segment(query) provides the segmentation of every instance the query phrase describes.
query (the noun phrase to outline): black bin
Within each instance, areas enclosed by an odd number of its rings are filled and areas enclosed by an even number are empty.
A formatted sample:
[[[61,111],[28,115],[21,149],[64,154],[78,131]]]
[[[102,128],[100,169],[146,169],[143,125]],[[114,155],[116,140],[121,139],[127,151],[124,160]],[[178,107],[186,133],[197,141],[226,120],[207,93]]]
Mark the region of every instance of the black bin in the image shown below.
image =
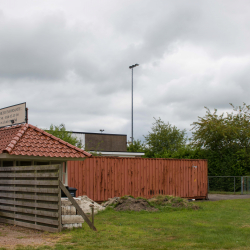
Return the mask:
[[[76,193],[77,189],[72,187],[65,186],[66,188],[72,196],[72,197],[76,197]],[[67,197],[63,191],[61,189],[61,197]]]

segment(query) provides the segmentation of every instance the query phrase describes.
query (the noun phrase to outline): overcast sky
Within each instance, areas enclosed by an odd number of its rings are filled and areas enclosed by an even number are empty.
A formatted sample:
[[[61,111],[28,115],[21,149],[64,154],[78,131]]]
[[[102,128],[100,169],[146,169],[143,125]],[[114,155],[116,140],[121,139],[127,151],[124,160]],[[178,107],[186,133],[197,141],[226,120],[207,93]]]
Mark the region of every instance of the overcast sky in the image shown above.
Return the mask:
[[[250,0],[208,0],[133,0],[59,0],[0,0],[0,108],[20,103],[26,102],[29,109],[29,123],[45,129],[52,124],[58,125],[64,123],[67,129],[73,131],[96,132],[103,128],[105,133],[126,134],[131,137],[131,71],[128,66],[137,63],[141,66],[134,68],[134,138],[143,140],[143,135],[147,135],[154,121],[153,117],[160,118],[164,121],[190,132],[190,124],[205,114],[204,105],[211,109],[218,108],[219,112],[231,110],[229,103],[240,106],[244,102],[250,105]]]

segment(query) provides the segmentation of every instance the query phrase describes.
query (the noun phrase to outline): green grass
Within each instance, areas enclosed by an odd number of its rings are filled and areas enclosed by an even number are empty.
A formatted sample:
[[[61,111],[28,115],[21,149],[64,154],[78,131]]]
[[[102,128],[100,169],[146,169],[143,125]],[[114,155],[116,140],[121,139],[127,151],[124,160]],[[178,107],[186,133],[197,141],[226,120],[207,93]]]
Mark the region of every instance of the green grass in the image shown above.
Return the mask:
[[[40,250],[51,249],[61,250],[70,249],[152,249],[249,249],[250,243],[250,199],[243,200],[231,200],[212,202],[194,202],[202,208],[198,210],[170,208],[162,209],[158,212],[117,212],[110,208],[102,212],[95,216],[95,225],[99,231],[95,232],[91,230],[85,222],[82,229],[75,229],[71,231],[63,231],[61,240],[53,247],[44,246],[36,248]],[[28,248],[19,247],[18,249],[33,249],[32,247]]]

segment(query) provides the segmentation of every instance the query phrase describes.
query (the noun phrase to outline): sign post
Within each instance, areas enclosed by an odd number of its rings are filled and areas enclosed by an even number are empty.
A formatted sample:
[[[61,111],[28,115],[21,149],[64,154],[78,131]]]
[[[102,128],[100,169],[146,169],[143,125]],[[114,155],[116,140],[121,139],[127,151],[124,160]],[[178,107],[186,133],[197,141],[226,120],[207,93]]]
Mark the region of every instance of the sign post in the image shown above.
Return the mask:
[[[19,104],[0,109],[0,127],[10,126],[11,125],[16,124],[27,123],[28,114],[26,113],[28,112],[26,108],[26,102]]]

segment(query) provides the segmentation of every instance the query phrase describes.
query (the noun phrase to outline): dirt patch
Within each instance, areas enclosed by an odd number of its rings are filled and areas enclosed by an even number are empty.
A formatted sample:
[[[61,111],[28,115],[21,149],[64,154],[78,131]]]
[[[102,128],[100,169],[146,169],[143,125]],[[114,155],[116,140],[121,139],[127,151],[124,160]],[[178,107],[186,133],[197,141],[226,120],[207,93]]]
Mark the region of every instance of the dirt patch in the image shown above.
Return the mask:
[[[197,210],[199,209],[199,206],[195,205],[194,203],[190,202],[186,199],[178,197],[170,196],[159,195],[150,199],[149,200],[149,201],[152,205],[164,207],[182,208]]]
[[[116,205],[114,204],[118,203],[118,201],[122,198],[118,197],[113,197],[115,198],[109,198],[108,201],[102,203],[101,206],[106,207],[110,206],[111,205]]]
[[[0,247],[2,247],[8,249],[14,249],[18,246],[16,245],[29,246],[27,245],[34,246],[45,245],[52,246],[59,240],[61,236],[56,235],[49,233],[36,230],[29,229],[17,226],[4,224],[0,223]]]
[[[141,199],[137,199],[130,197],[122,197],[117,203],[115,207],[115,210],[118,211],[147,211],[151,212],[158,211],[158,209],[150,206],[150,205],[147,200]]]
[[[103,207],[107,207],[109,206],[113,207],[117,211],[142,211],[142,210],[154,212],[165,207],[180,208],[198,210],[199,208],[200,207],[192,202],[190,202],[186,199],[178,197],[163,195],[158,195],[148,200],[143,198],[136,198],[129,196],[125,196],[120,198],[118,197],[111,198],[107,201],[102,204]]]

